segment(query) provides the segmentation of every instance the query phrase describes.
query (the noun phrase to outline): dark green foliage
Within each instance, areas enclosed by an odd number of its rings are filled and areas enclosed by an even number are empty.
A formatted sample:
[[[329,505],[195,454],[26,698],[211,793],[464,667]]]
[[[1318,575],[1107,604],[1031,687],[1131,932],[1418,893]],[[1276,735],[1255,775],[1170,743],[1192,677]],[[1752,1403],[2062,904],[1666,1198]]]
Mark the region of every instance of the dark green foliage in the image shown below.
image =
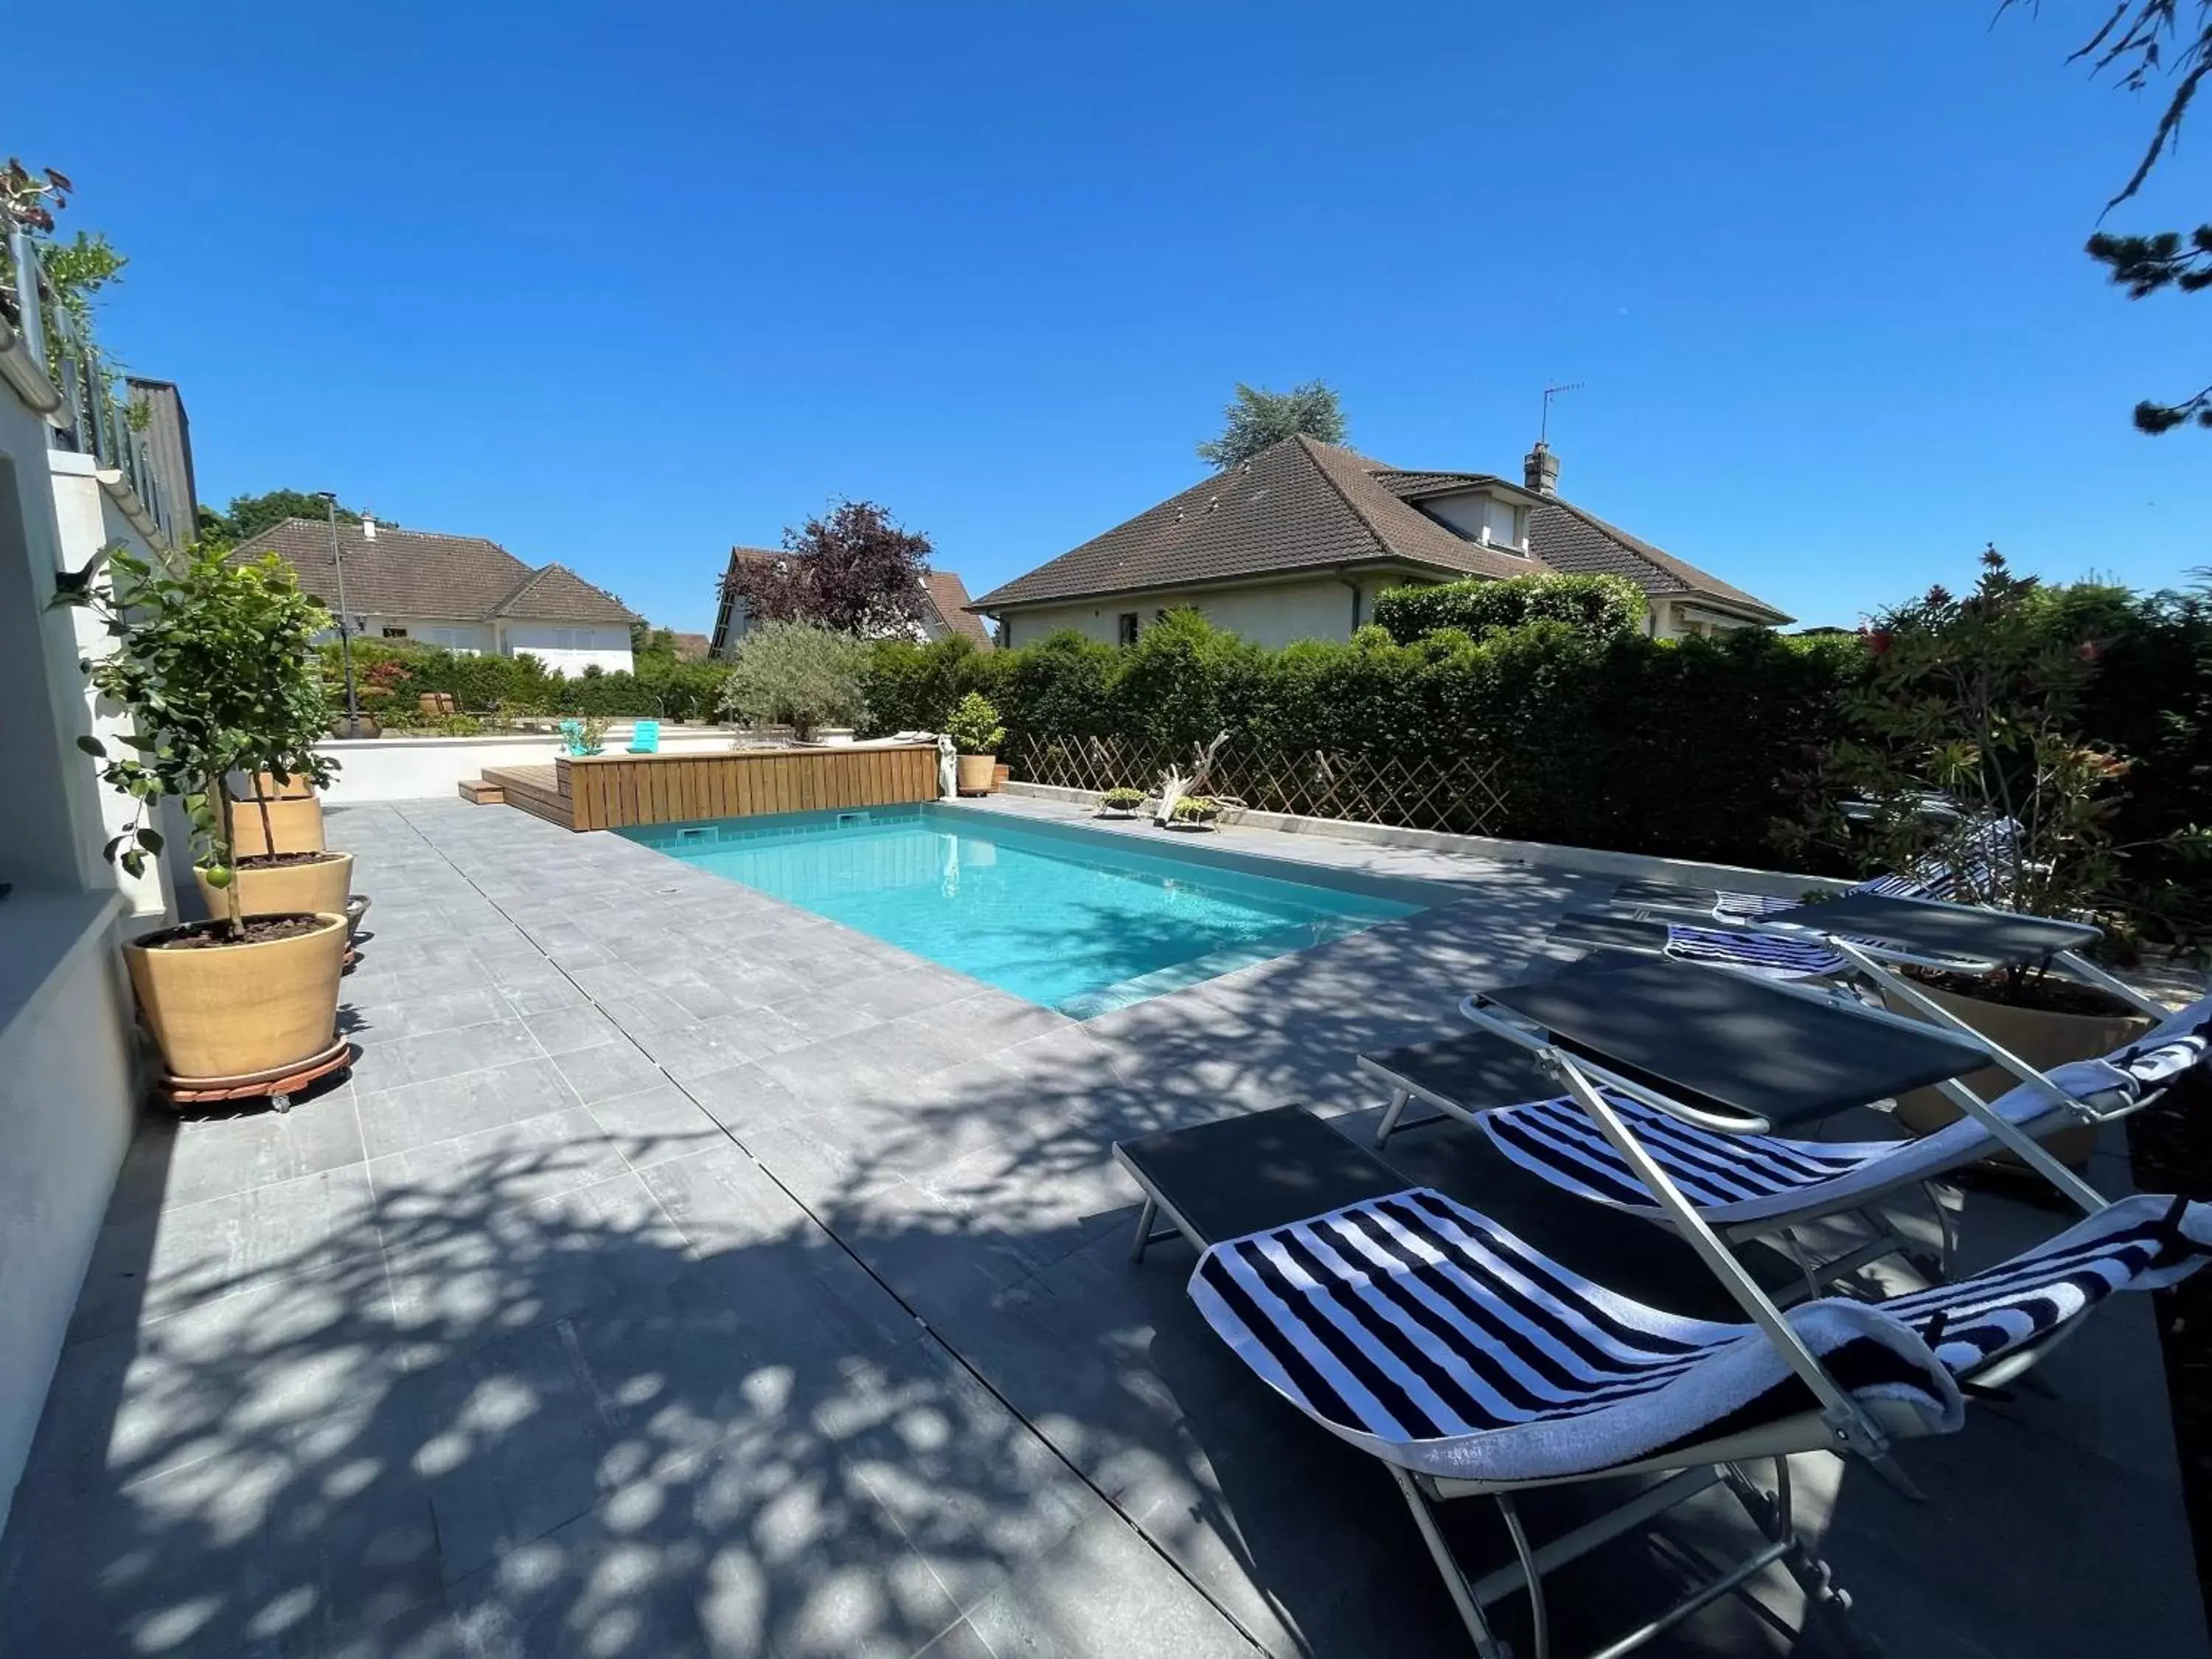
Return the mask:
[[[1037,740],[1097,737],[1123,739],[1142,752],[1181,759],[1224,728],[1233,733],[1225,760],[1328,752],[1442,766],[1471,759],[1487,768],[1505,800],[1504,836],[1734,864],[1853,872],[1838,849],[1789,850],[1810,787],[1835,788],[1819,762],[1844,737],[1875,658],[1858,635],[1788,637],[1752,629],[1708,639],[1657,641],[1607,616],[1601,603],[1566,621],[1551,616],[1485,634],[1443,626],[1406,645],[1372,625],[1342,644],[1310,642],[1261,651],[1185,613],[1164,618],[1128,648],[1099,645],[1068,631],[1017,650],[983,654],[962,640],[876,645],[866,677],[869,733],[939,729],[968,692],[988,696],[1009,732],[1002,755],[1019,770]],[[2121,844],[2144,843],[2189,823],[2212,823],[2212,590],[2144,596],[2086,585],[2043,593],[2043,623],[2072,647],[2093,641],[2098,665],[2081,701],[2079,722],[2090,741],[2134,758],[2112,832]],[[2130,854],[2123,880],[2154,897],[2130,910],[2201,909],[2202,874],[2158,854]]]
[[[1332,445],[1346,442],[1347,426],[1335,391],[1316,380],[1296,386],[1288,393],[1275,393],[1238,383],[1232,402],[1224,410],[1224,429],[1218,439],[1196,446],[1198,456],[1222,471],[1236,466],[1279,441],[1300,434]]]
[[[679,662],[672,656],[649,655],[636,659],[635,671],[562,678],[527,652],[513,657],[454,653],[432,647],[356,639],[352,647],[363,711],[388,724],[434,726],[439,717],[419,714],[418,697],[425,692],[450,692],[465,713],[479,715],[596,714],[617,717],[648,716],[675,721],[710,721],[727,665]],[[333,641],[321,647],[325,692],[336,710],[344,707],[338,647]]]
[[[982,651],[965,636],[956,635],[923,645],[903,640],[884,641],[873,645],[862,684],[867,709],[863,736],[881,736],[901,731],[939,731],[963,697],[972,691],[996,700],[998,660],[995,654]]]
[[[330,512],[321,497],[309,493],[281,489],[254,495],[241,495],[232,498],[227,512],[219,513],[204,504],[199,510],[199,534],[202,541],[232,546],[291,518],[323,521]],[[361,514],[341,505],[337,507],[337,521],[349,525],[361,523]]]
[[[1640,631],[1646,610],[1643,592],[1632,583],[1616,576],[1543,574],[1499,580],[1474,579],[1448,584],[1391,589],[1376,598],[1374,621],[1400,643],[1410,643],[1444,628],[1460,630],[1479,640],[1491,633],[1537,621],[1558,621],[1593,641]]]

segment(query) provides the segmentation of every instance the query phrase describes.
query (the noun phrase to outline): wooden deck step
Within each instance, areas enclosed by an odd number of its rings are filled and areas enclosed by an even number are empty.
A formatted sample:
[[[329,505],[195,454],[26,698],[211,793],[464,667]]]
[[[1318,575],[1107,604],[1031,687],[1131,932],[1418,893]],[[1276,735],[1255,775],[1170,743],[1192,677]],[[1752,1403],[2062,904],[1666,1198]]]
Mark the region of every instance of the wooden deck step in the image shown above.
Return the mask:
[[[485,769],[483,782],[498,787],[504,803],[571,830],[575,828],[574,802],[559,792],[556,768],[549,765]]]
[[[461,798],[474,804],[485,805],[502,804],[505,798],[502,789],[498,784],[480,779],[460,781],[459,790]]]

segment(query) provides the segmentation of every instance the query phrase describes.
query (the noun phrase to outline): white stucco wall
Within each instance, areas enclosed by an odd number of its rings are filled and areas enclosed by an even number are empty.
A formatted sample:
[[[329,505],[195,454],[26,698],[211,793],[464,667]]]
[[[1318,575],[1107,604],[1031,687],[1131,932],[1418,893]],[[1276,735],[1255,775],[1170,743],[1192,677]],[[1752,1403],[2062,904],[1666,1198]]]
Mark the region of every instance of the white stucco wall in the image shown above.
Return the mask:
[[[495,650],[495,631],[489,624],[452,618],[378,615],[372,612],[366,617],[361,637],[372,641],[384,639],[386,629],[404,628],[408,642],[474,653],[486,653]]]
[[[134,1045],[116,948],[118,875],[100,856],[112,812],[91,761],[75,748],[77,737],[116,728],[111,711],[94,709],[78,664],[80,651],[100,638],[78,611],[49,610],[58,572],[80,569],[108,539],[143,540],[118,509],[112,492],[80,459],[49,450],[47,428],[10,385],[0,379],[0,771],[9,785],[0,814],[0,876],[15,887],[0,908],[0,1523],[4,1522],[135,1117]],[[158,910],[158,874],[132,896]]]
[[[1453,495],[1427,498],[1419,502],[1419,509],[1430,514],[1475,542],[1481,543],[1486,526],[1489,532],[1488,545],[1501,552],[1526,555],[1528,535],[1528,513],[1525,506],[1518,507],[1509,498],[1478,490]],[[1532,563],[1532,573],[1541,569]]]
[[[159,557],[101,485],[90,457],[56,450],[48,457],[53,506],[64,568],[82,568],[105,547],[119,544],[140,557]],[[133,916],[159,920],[173,911],[173,895],[162,862],[150,860],[143,876],[134,877],[116,866],[108,878],[124,891]],[[87,708],[91,732],[115,755],[128,752],[124,739],[132,725],[121,709],[94,694],[80,672],[73,690]],[[78,608],[61,614],[71,629],[77,654],[97,661],[112,653],[113,642],[93,611]],[[106,838],[124,831],[137,819],[135,804],[122,793],[102,786],[97,791]]]
[[[564,628],[552,623],[509,623],[499,625],[500,650],[507,655],[526,652],[542,659],[550,671],[571,678],[580,675],[586,666],[595,665],[607,672],[631,672],[634,666],[628,628],[600,627],[586,629]],[[558,644],[561,635],[581,633],[589,638],[589,646]]]
[[[1108,644],[1117,642],[1119,615],[1133,611],[1139,616],[1140,631],[1153,625],[1160,611],[1188,606],[1198,609],[1212,623],[1263,647],[1278,647],[1301,640],[1342,641],[1349,638],[1353,624],[1353,590],[1334,574],[1310,580],[1237,588],[1212,588],[1021,609],[1002,614],[1012,625],[1012,646],[1026,647],[1063,628]],[[1374,595],[1389,587],[1405,584],[1406,577],[1359,576],[1359,622],[1372,622]]]
[[[33,985],[21,959],[0,963],[0,1526],[4,1524],[136,1118],[129,1003],[109,915],[120,902],[113,895],[17,893],[8,899],[9,948],[35,947],[40,970]]]
[[[552,735],[468,738],[410,738],[330,741],[318,745],[318,751],[337,758],[342,769],[323,796],[328,805],[454,797],[462,781],[477,779],[487,767],[550,765],[562,747],[560,738]],[[734,739],[731,732],[710,728],[681,728],[663,725],[659,748],[664,754],[716,752],[730,749]],[[625,748],[631,739],[632,725],[625,721],[611,726],[604,742],[610,752]]]

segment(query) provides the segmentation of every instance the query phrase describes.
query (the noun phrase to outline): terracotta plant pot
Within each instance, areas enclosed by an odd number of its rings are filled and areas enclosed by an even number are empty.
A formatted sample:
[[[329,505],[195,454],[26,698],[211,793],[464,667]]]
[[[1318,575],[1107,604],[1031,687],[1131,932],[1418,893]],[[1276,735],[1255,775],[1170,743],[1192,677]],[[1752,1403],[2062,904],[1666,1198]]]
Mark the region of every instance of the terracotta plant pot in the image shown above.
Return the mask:
[[[125,957],[139,1006],[173,1078],[222,1079],[264,1072],[312,1058],[333,1044],[341,972],[348,930],[343,914],[318,914],[319,927],[298,937],[259,943],[181,950],[152,948],[170,929],[125,944]]]
[[[344,913],[349,897],[354,855],[345,853],[327,853],[317,861],[264,868],[241,867],[234,872],[243,915]],[[210,885],[204,869],[194,870],[210,916],[227,916],[229,900],[225,890]]]
[[[289,778],[281,787],[265,773],[254,781],[258,795],[234,799],[231,810],[234,857],[244,858],[270,851],[282,852],[323,851],[325,847],[322,808],[311,782],[304,777]],[[266,801],[269,835],[264,835],[262,810],[257,801]],[[273,835],[274,848],[268,843]]]
[[[1001,791],[1011,778],[1011,766],[1005,764],[995,764],[993,769],[991,787],[993,793]]]
[[[1972,1030],[2045,1072],[2063,1062],[2099,1057],[2150,1029],[2149,1018],[2117,1006],[2110,1015],[2087,1015],[2020,1007],[1961,995],[1923,982],[1914,987]],[[1896,1121],[1916,1134],[1926,1135],[1957,1120],[1962,1113],[1934,1088],[1912,1091],[1898,1099]],[[2045,1141],[2056,1157],[2078,1168],[2094,1150],[2097,1129],[2085,1126],[2063,1131]],[[2001,1067],[1992,1066],[1966,1075],[1961,1081],[1984,1100],[1994,1100],[2014,1086],[2016,1080]],[[1894,1012],[1923,1021],[1926,1017],[1885,991],[1884,1002]],[[2018,1165],[2010,1154],[2000,1154],[1998,1161]]]
[[[962,754],[957,758],[957,793],[963,794],[986,794],[992,792],[995,756]]]

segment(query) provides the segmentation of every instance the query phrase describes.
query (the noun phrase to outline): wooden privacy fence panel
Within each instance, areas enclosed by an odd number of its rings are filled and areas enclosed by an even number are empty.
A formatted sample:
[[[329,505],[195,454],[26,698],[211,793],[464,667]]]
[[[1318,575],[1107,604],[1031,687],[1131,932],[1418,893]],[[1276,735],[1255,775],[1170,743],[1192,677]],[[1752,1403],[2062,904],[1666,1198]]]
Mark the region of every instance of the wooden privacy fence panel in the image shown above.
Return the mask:
[[[1480,836],[1505,834],[1510,810],[1500,767],[1465,755],[1441,763],[1407,760],[1398,754],[1264,750],[1233,736],[1216,755],[1201,793],[1257,811]],[[1156,794],[1163,775],[1171,765],[1189,775],[1196,758],[1191,750],[1143,744],[1121,738],[1026,738],[1011,759],[1015,776],[1027,781],[1094,792],[1123,786]]]
[[[586,830],[778,813],[854,808],[931,800],[938,798],[937,752],[933,745],[897,745],[642,756],[614,755],[560,758],[556,766],[559,794],[568,801],[573,829]]]

